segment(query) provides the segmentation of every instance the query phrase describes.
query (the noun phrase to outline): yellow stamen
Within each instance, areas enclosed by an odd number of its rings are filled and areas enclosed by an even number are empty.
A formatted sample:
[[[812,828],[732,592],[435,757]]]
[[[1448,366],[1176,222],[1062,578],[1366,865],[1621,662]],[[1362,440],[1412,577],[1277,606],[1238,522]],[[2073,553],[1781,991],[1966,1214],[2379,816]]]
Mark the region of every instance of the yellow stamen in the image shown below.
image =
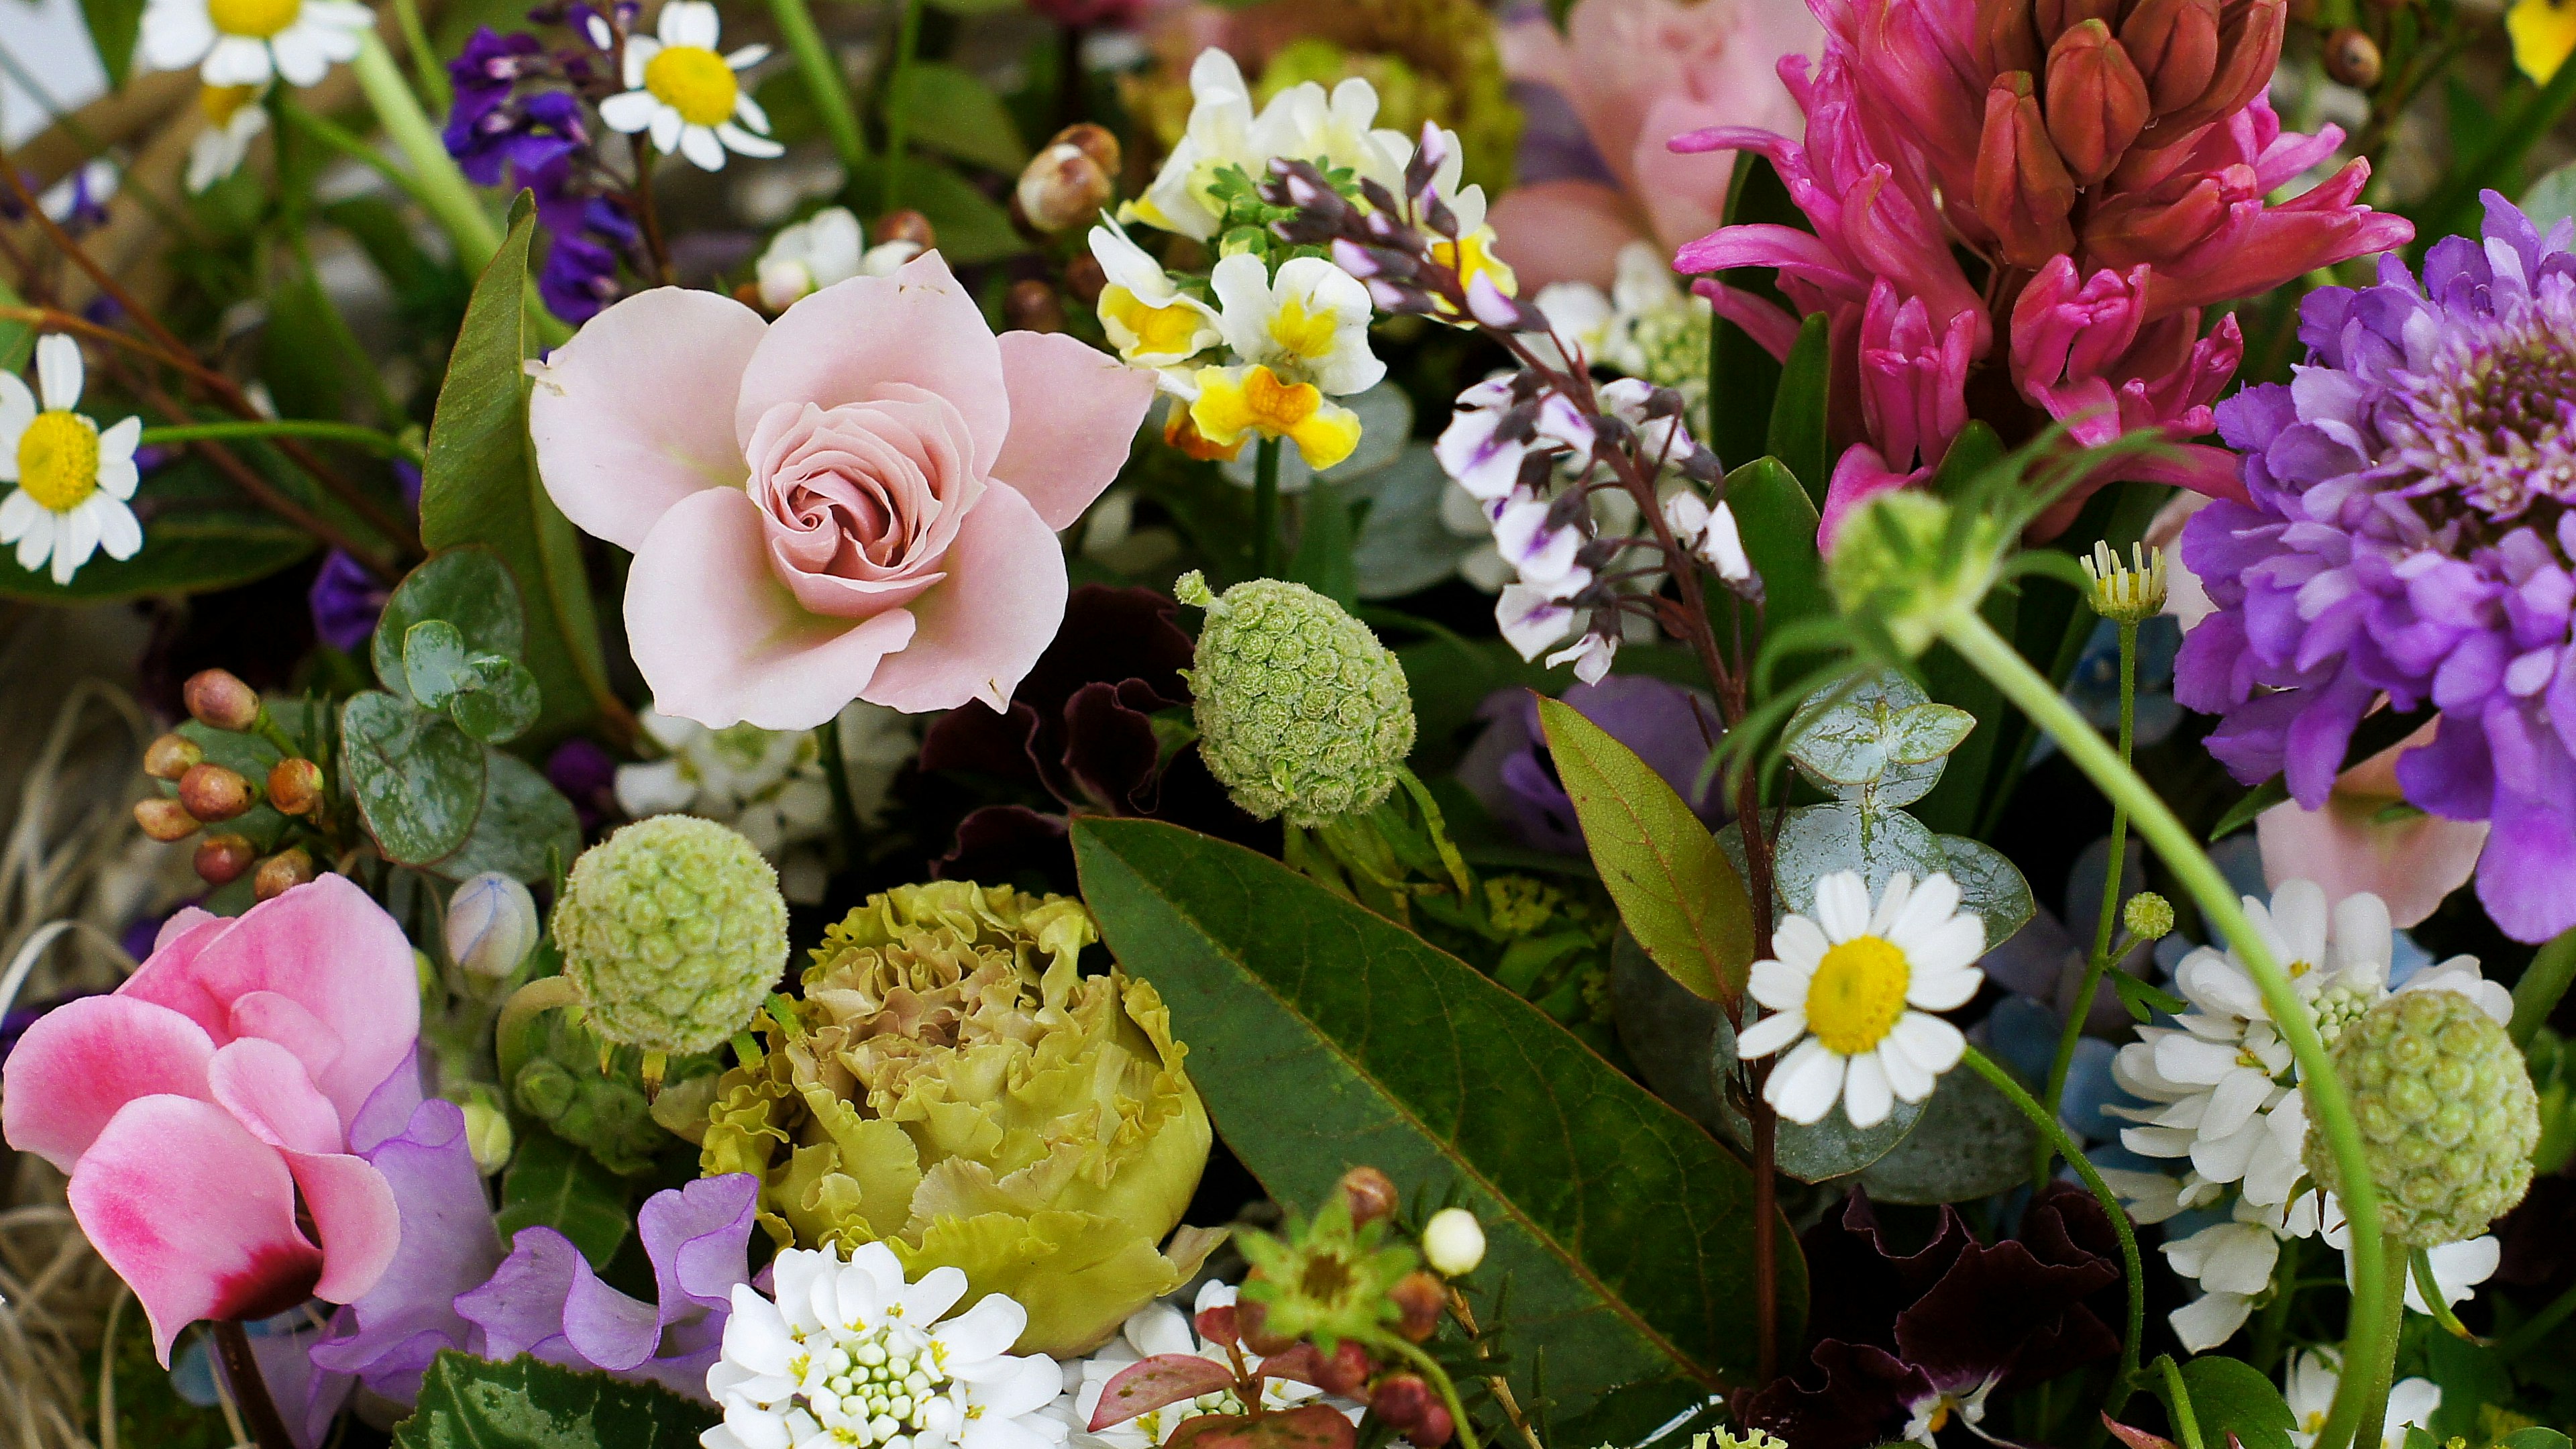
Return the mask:
[[[225,127],[240,110],[254,98],[258,88],[251,85],[203,86],[199,98],[200,108],[210,123],[217,128]]]
[[[1806,1010],[1810,1030],[1825,1047],[1849,1057],[1878,1047],[1903,1013],[1911,972],[1903,951],[1883,938],[1865,934],[1831,948],[1821,960],[1809,987]]]
[[[645,64],[644,88],[678,112],[683,120],[693,125],[713,127],[732,118],[739,94],[737,77],[721,55],[703,46],[665,46]]]
[[[208,0],[208,16],[215,28],[224,34],[259,39],[270,38],[291,26],[300,14],[301,0]]]
[[[64,410],[42,412],[28,425],[19,442],[17,456],[20,486],[49,511],[65,514],[80,505],[96,490],[100,456],[99,434],[96,425],[85,416]]]

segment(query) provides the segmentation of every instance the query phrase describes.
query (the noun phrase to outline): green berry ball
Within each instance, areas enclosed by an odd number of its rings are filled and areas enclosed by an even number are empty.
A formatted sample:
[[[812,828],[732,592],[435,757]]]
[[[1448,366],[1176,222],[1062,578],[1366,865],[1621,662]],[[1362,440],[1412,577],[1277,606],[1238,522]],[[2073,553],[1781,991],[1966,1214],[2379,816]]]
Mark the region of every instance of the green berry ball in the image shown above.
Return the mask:
[[[786,909],[774,870],[747,838],[720,824],[691,816],[665,815],[628,825],[577,859],[550,926],[567,974],[583,995],[588,1024],[603,1040],[652,1052],[684,1053],[710,1050],[744,1027],[779,980],[788,952]]]
[[[2424,989],[2390,996],[2354,1019],[2336,1036],[2330,1052],[2337,1076],[2350,1096],[2381,1203],[2382,1228],[2403,1245],[2429,1247],[2475,1238],[2523,1198],[2531,1178],[2531,1157],[2539,1136],[2538,1101],[2523,1056],[2500,1026],[2464,993]],[[2312,1113],[2305,1157],[2312,1176],[2330,1190],[2338,1184],[2334,1161]]]
[[[1333,601],[1299,584],[1273,579],[1250,580],[1212,597],[1196,572],[1179,581],[1179,598],[1206,608],[1191,677],[1201,757],[1239,806],[1258,819],[1280,818],[1306,829],[1377,806],[1392,791],[1415,738],[1415,719],[1404,674],[1394,655],[1362,624]]]

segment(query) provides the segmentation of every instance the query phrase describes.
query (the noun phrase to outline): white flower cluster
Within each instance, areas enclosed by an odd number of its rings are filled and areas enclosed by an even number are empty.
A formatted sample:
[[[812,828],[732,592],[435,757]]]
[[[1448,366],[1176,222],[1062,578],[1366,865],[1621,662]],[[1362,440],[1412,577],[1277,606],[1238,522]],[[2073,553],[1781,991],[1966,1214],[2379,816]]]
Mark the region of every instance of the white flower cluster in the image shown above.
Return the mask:
[[[1532,300],[1555,334],[1579,353],[1586,364],[1679,390],[1692,413],[1705,407],[1712,310],[1708,301],[1684,291],[1677,281],[1665,252],[1641,240],[1628,243],[1617,255],[1615,280],[1608,292],[1588,282],[1558,282],[1542,288]]]
[[[1072,1449],[1159,1449],[1187,1420],[1207,1413],[1240,1414],[1245,1409],[1233,1393],[1213,1393],[1175,1403],[1094,1431],[1088,1428],[1108,1384],[1120,1373],[1145,1359],[1167,1355],[1194,1355],[1232,1367],[1227,1348],[1199,1337],[1191,1321],[1195,1314],[1237,1302],[1236,1287],[1212,1281],[1200,1288],[1189,1316],[1167,1302],[1152,1303],[1127,1318],[1120,1335],[1089,1358],[1067,1362],[1065,1391],[1050,1411],[1069,1427]],[[1275,1412],[1325,1397],[1320,1387],[1273,1376],[1262,1381],[1262,1407]],[[1339,1405],[1356,1424],[1359,1407]]]
[[[763,306],[773,312],[782,311],[806,295],[858,276],[889,277],[925,249],[917,242],[899,238],[868,246],[858,219],[847,207],[833,206],[779,230],[756,263],[757,290]]]
[[[681,812],[731,825],[779,869],[782,894],[806,905],[821,901],[828,867],[822,848],[834,832],[833,803],[816,731],[770,731],[744,723],[718,730],[647,710],[638,718],[646,733],[668,753],[660,760],[619,766],[614,784],[619,806],[634,818]],[[917,748],[910,718],[889,708],[856,701],[844,710],[832,731],[840,741],[854,814],[862,825],[872,824],[881,811],[892,779]]]

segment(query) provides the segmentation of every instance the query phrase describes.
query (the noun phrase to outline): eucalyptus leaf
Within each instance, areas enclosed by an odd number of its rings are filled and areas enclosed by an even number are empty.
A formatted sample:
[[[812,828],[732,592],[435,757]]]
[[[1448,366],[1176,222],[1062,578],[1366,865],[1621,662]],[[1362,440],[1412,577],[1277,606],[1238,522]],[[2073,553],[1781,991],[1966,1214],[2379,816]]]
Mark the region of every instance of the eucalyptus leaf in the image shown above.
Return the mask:
[[[415,1411],[392,1431],[395,1449],[695,1449],[701,1433],[720,1422],[718,1411],[653,1384],[641,1384],[559,1366],[524,1355],[498,1363],[450,1349],[439,1351],[423,1379]]]
[[[1922,1205],[1969,1201],[2009,1189],[2027,1178],[2035,1130],[2010,1101],[1975,1072],[1956,1068],[1939,1078],[1914,1130],[1861,1174],[1858,1183],[1876,1200]]]
[[[1805,701],[1790,727],[1785,748],[1803,776],[1819,787],[1846,800],[1881,808],[1908,805],[1928,794],[1943,773],[1942,759],[1974,729],[1976,719],[1960,709],[1931,703],[1920,687],[1897,671],[1885,670],[1822,687]]]
[[[568,867],[581,850],[581,828],[573,805],[533,766],[506,751],[486,749],[482,803],[470,835],[454,853],[435,862],[433,869],[441,876],[457,880],[494,870],[530,884],[551,880],[558,870]]]
[[[503,1204],[495,1220],[505,1240],[532,1226],[551,1227],[573,1242],[595,1269],[606,1270],[629,1230],[632,1221],[627,1207],[633,1184],[605,1167],[590,1153],[545,1129],[527,1131],[503,1180]]]
[[[453,671],[462,671],[464,654],[493,654],[514,659],[525,658],[525,621],[520,591],[510,569],[496,553],[482,547],[459,547],[442,552],[413,569],[390,595],[371,643],[371,658],[382,686],[397,698],[412,703],[414,692],[407,652],[414,627],[430,621],[441,621],[455,634]],[[434,630],[425,638],[433,649],[447,647],[445,636]]]
[[[2009,859],[1991,847],[1966,837],[1945,835],[1938,838],[1947,871],[1960,887],[1964,907],[1978,915],[1984,923],[1988,951],[2002,945],[2023,927],[2035,913],[2035,900],[2026,879]]]
[[[1825,876],[1846,870],[1859,873],[1874,901],[1894,874],[1905,871],[1918,881],[1948,866],[1939,837],[1901,810],[1871,811],[1849,802],[1796,808],[1787,812],[1775,841],[1775,877],[1783,904],[1802,914],[1814,914],[1817,883]]]
[[[469,738],[444,715],[425,711],[390,694],[368,690],[352,697],[342,709],[342,758],[345,778],[367,828],[387,859],[401,865],[426,866],[452,853],[468,840],[481,811],[486,775],[485,748]]]
[[[1366,600],[1397,598],[1436,585],[1455,572],[1461,560],[1487,540],[1484,535],[1470,536],[1451,529],[1443,520],[1444,496],[1450,485],[1428,443],[1409,443],[1390,465],[1352,481],[1349,494],[1370,504],[1352,554],[1359,598]]]

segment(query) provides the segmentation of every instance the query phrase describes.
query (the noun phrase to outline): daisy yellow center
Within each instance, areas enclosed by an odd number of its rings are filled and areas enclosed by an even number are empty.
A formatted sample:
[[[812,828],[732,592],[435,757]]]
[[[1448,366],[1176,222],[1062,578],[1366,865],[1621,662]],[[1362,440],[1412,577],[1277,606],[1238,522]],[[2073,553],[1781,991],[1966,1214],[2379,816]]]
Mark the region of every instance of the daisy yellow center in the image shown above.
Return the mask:
[[[1321,358],[1332,350],[1339,319],[1330,311],[1309,311],[1298,299],[1284,299],[1268,323],[1270,337],[1290,355],[1306,359]]]
[[[1184,356],[1196,350],[1191,344],[1200,327],[1200,316],[1188,307],[1176,304],[1152,307],[1125,288],[1112,285],[1102,290],[1100,305],[1103,315],[1135,335],[1134,351],[1141,356]]]
[[[20,437],[17,453],[20,486],[40,505],[55,513],[70,512],[96,491],[100,456],[99,434],[95,424],[86,417],[63,409],[39,413]]]
[[[1872,1050],[1885,1038],[1903,1012],[1911,973],[1904,951],[1883,938],[1865,934],[1833,947],[1824,955],[1809,986],[1806,1011],[1810,1031],[1826,1048],[1848,1057]]]
[[[645,65],[644,84],[650,93],[672,107],[688,124],[712,127],[730,119],[736,107],[739,85],[729,64],[713,50],[698,46],[667,46],[656,53]]]
[[[300,13],[301,0],[208,0],[208,16],[215,28],[224,34],[259,39],[271,38],[294,24]]]
[[[219,128],[225,126],[255,96],[257,88],[249,85],[203,86],[199,98],[201,110],[211,124]]]

